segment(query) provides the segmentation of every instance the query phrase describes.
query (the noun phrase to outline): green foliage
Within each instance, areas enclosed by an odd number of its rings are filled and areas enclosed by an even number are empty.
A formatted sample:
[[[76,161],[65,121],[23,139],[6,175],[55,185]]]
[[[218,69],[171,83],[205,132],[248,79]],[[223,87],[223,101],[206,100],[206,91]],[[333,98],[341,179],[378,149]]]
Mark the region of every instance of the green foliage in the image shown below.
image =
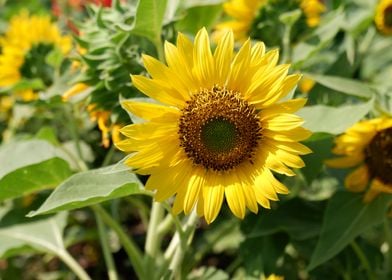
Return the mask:
[[[0,245],[0,257],[5,256],[10,250],[26,246],[29,246],[41,252],[47,252],[55,255],[60,253],[65,250],[62,238],[62,232],[66,226],[67,214],[65,213],[58,214],[60,215],[50,217],[46,219],[33,222],[0,228],[0,235],[2,241]]]
[[[309,268],[311,270],[333,257],[352,241],[359,235],[374,226],[383,222],[387,208],[391,201],[392,197],[388,194],[380,197],[368,204],[364,204],[362,195],[345,192],[338,192],[330,199],[325,213],[323,225],[318,243],[310,261]]]
[[[66,210],[76,209],[110,200],[117,198],[134,194],[142,194],[141,185],[135,174],[131,173],[127,170],[122,169],[118,166],[111,166],[99,169],[76,174],[58,186],[39,209],[29,214],[31,216],[56,212]]]

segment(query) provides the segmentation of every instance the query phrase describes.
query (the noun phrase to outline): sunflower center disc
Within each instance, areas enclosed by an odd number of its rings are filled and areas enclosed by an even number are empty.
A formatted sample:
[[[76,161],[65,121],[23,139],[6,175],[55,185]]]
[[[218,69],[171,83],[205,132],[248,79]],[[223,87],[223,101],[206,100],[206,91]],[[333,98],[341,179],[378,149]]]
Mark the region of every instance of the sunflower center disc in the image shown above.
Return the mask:
[[[180,144],[188,157],[194,164],[201,165],[207,169],[212,169],[216,171],[224,171],[232,169],[241,163],[247,160],[252,163],[252,159],[255,151],[261,138],[261,130],[260,121],[255,109],[244,100],[238,92],[228,91],[227,89],[216,86],[211,89],[203,89],[199,92],[193,95],[182,110],[179,126],[179,134]]]
[[[227,152],[234,148],[236,144],[237,135],[236,126],[228,120],[221,118],[215,118],[217,119],[212,119],[207,122],[201,129],[201,139],[204,144],[208,150],[219,153]]]
[[[368,167],[371,176],[379,179],[385,184],[392,184],[392,127],[381,131],[376,134],[365,150],[365,161]]]
[[[384,11],[384,25],[387,27],[391,28],[392,26],[392,6],[388,6]]]

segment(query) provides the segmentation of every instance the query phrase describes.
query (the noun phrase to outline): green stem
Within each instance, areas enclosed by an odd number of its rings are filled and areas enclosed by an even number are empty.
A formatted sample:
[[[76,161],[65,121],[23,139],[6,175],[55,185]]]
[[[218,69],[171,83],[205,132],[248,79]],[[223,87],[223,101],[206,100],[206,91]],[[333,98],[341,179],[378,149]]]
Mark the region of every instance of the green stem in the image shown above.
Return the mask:
[[[84,269],[80,266],[78,262],[65,250],[61,250],[60,252],[57,252],[57,254],[62,261],[71,269],[80,280],[91,280],[91,279]]]
[[[368,276],[368,279],[372,280],[376,280],[376,277],[374,276],[370,266],[370,264],[366,256],[362,250],[359,246],[355,241],[353,241],[351,242],[351,246],[353,250],[357,256],[365,270]]]
[[[110,250],[108,238],[105,226],[100,215],[100,212],[93,209],[95,214],[101,244],[105,262],[108,270],[108,276],[109,280],[118,280],[118,277],[113,258],[112,254]]]
[[[388,250],[386,258],[386,271],[388,274],[391,270],[392,266],[392,235],[389,220],[388,216],[387,215],[384,219],[384,226],[385,238],[388,245]]]
[[[285,28],[282,40],[283,50],[282,59],[282,63],[287,63],[291,62],[291,52],[290,39],[291,29],[291,25],[285,25]]]
[[[147,255],[153,258],[155,257],[159,248],[160,244],[160,238],[157,234],[158,227],[163,217],[164,212],[164,208],[162,207],[161,203],[157,202],[153,202],[152,207],[150,219],[148,227],[145,247],[145,251]]]
[[[98,204],[92,206],[94,211],[98,212],[103,221],[111,228],[115,231],[119,239],[128,255],[130,260],[137,275],[139,279],[145,279],[142,259],[142,255],[139,249],[134,242],[134,241],[129,238],[122,228],[120,224],[116,221]]]
[[[162,41],[160,37],[157,37],[155,40],[154,44],[156,48],[158,55],[158,59],[162,62],[164,63],[165,61],[164,49],[163,46]]]
[[[80,144],[80,140],[78,130],[76,123],[76,120],[73,114],[73,108],[70,109],[66,107],[65,109],[65,113],[68,120],[68,127],[71,134],[72,138],[74,141],[79,159],[76,161],[80,171],[86,171],[89,169],[84,161],[82,151]]]
[[[157,229],[159,237],[160,236],[162,236],[166,234],[172,227],[174,223],[174,220],[171,214],[167,214],[165,218],[163,220],[159,225]]]
[[[108,150],[104,159],[101,166],[104,167],[109,165],[111,161],[114,154],[115,148],[116,147],[112,144],[109,150]]]
[[[199,219],[195,211],[193,211],[188,218],[188,219],[185,224],[184,229],[184,237],[182,238],[178,238],[180,245],[179,243],[177,247],[173,257],[169,266],[169,269],[172,270],[172,274],[175,278],[182,279],[181,270],[183,259],[186,251],[189,247],[189,245],[192,241],[197,222]]]

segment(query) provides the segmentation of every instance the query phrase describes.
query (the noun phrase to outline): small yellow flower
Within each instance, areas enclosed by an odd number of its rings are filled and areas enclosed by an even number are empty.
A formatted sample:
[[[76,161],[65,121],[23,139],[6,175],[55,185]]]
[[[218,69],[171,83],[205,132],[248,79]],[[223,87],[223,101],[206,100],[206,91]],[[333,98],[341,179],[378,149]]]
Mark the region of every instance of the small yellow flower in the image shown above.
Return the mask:
[[[379,31],[387,35],[391,35],[392,33],[392,0],[380,0],[378,4],[376,9],[375,22],[377,27]]]
[[[284,280],[284,277],[283,276],[279,276],[274,274],[269,275],[267,278],[263,278],[261,279],[272,280]]]
[[[301,0],[301,2],[300,6],[304,13],[306,17],[306,21],[308,26],[311,27],[315,27],[319,25],[321,19],[320,15],[325,12],[326,8],[324,4],[323,4],[321,0]]]
[[[203,27],[197,34],[193,43],[183,34],[178,35],[176,46],[166,41],[165,46],[166,65],[147,55],[142,56],[144,64],[152,79],[139,75],[132,75],[132,80],[135,87],[160,103],[143,103],[130,100],[122,104],[129,111],[147,121],[126,126],[120,132],[128,138],[116,144],[119,149],[132,154],[125,162],[139,174],[150,174],[145,189],[156,190],[155,199],[160,202],[176,194],[172,212],[177,214],[183,211],[188,214],[195,208],[199,216],[204,216],[207,222],[211,223],[217,216],[225,197],[231,211],[239,218],[244,218],[247,207],[252,212],[257,213],[259,204],[266,208],[270,208],[270,200],[278,200],[278,194],[288,194],[288,189],[274,177],[274,172],[291,176],[295,175],[291,168],[300,168],[305,165],[299,155],[307,154],[311,150],[298,142],[307,138],[312,133],[301,127],[304,121],[293,113],[305,105],[306,99],[282,100],[295,86],[301,77],[297,74],[288,75],[289,65],[277,65],[278,53],[275,49],[266,53],[264,43],[258,42],[252,46],[249,38],[242,46],[238,52],[234,52],[234,39],[231,31],[224,34],[212,53],[207,32]]]
[[[326,162],[328,166],[336,168],[347,168],[356,167],[345,179],[345,185],[348,190],[354,192],[362,192],[366,191],[364,198],[364,202],[371,202],[379,193],[392,193],[392,118],[376,118],[376,119],[361,121],[350,128],[342,135],[335,140],[336,145],[333,150],[333,153],[342,157],[331,159]],[[370,186],[367,190],[367,188],[370,182]]]
[[[72,97],[80,94],[88,89],[89,87],[87,84],[83,83],[76,83],[62,95],[62,99],[63,101],[67,101]]]
[[[300,80],[299,84],[299,88],[302,93],[309,93],[313,88],[315,84],[315,81],[313,79],[305,77],[304,77]]]
[[[27,12],[23,12],[18,15],[13,17],[10,21],[9,26],[4,35],[0,37],[0,47],[1,51],[0,56],[0,87],[7,87],[12,86],[18,82],[24,77],[23,68],[26,56],[32,48],[37,46],[40,44],[52,45],[60,50],[63,54],[67,54],[70,50],[72,45],[71,37],[67,36],[62,36],[58,27],[51,22],[49,16],[30,16]],[[44,78],[42,77],[27,77],[30,78]]]
[[[101,142],[103,147],[108,148],[110,145],[110,137],[111,135],[112,142],[115,143],[119,142],[121,138],[119,133],[122,126],[123,125],[117,124],[113,124],[110,120],[111,112],[109,111],[98,110],[95,108],[95,104],[93,104],[88,106],[88,109],[90,116],[91,121],[96,122],[97,122],[98,127],[101,132]]]
[[[249,31],[254,19],[257,14],[259,9],[267,0],[230,0],[223,4],[224,11],[234,19],[232,21],[224,22],[219,24],[215,27],[217,31],[214,36],[217,40],[228,30],[233,30],[235,40],[242,42],[246,40],[249,35]]]

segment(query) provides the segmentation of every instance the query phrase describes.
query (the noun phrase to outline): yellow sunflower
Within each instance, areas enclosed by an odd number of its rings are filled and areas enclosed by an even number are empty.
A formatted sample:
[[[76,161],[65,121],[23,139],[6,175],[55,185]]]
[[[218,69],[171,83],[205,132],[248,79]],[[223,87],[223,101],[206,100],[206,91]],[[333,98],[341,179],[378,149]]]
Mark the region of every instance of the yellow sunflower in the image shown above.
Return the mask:
[[[216,30],[214,37],[219,39],[225,30],[233,30],[235,39],[241,42],[245,41],[248,36],[253,23],[259,11],[269,0],[228,0],[223,6],[225,13],[229,15],[234,20],[221,23],[216,26]],[[320,15],[327,9],[321,0],[294,0],[294,3],[291,2],[290,4],[298,5],[303,11],[306,18],[306,22],[309,27],[314,27],[318,25],[320,21]]]
[[[320,21],[320,15],[324,12],[325,12],[326,8],[322,1],[320,0],[301,0],[301,2],[300,6],[304,13],[306,17],[306,22],[309,27],[315,27],[319,25]]]
[[[391,176],[392,170],[392,118],[376,118],[376,119],[361,121],[350,128],[342,135],[335,140],[336,145],[333,150],[333,153],[342,157],[331,159],[326,162],[328,166],[336,168],[345,168],[356,167],[345,179],[345,185],[348,190],[354,192],[362,192],[367,190],[364,199],[365,202],[371,202],[379,193],[392,193],[392,180]],[[370,182],[370,188],[367,188]]]
[[[296,175],[290,168],[300,168],[305,165],[299,156],[310,152],[309,148],[297,142],[308,138],[311,132],[301,127],[303,120],[292,113],[305,105],[306,99],[287,100],[277,103],[295,87],[301,76],[297,74],[288,75],[289,65],[277,65],[278,51],[274,50],[266,53],[264,43],[258,42],[252,47],[249,38],[237,53],[233,52],[234,39],[231,31],[224,34],[212,54],[207,31],[203,28],[197,34],[193,43],[182,34],[178,34],[177,47],[167,41],[165,45],[166,65],[147,55],[143,55],[143,62],[152,79],[139,75],[132,75],[133,84],[141,91],[160,103],[142,103],[130,100],[123,103],[126,109],[147,122],[125,126],[120,132],[129,138],[117,143],[118,148],[126,152],[134,152],[125,162],[138,173],[151,175],[146,184],[146,189],[156,190],[155,200],[162,201],[176,194],[173,207],[173,213],[177,214],[183,211],[187,214],[195,207],[199,216],[204,216],[209,224],[216,218],[225,196],[232,213],[240,218],[244,218],[246,207],[256,214],[259,204],[266,208],[270,207],[270,200],[278,200],[277,193],[288,194],[288,189],[274,177],[272,171],[289,176]]]
[[[4,87],[13,86],[24,77],[24,66],[30,51],[35,47],[44,46],[55,47],[59,49],[63,54],[67,54],[71,48],[71,37],[67,36],[62,36],[57,26],[51,23],[49,16],[30,16],[27,12],[23,12],[18,15],[13,17],[10,21],[9,26],[4,35],[0,39],[0,87]],[[27,89],[19,94],[25,101],[31,100],[32,91]],[[30,54],[32,60],[35,59],[36,54]],[[29,69],[29,74],[34,75],[34,70]],[[27,77],[30,78],[44,78],[42,77]],[[42,48],[38,50],[43,51]]]
[[[387,35],[388,35],[392,34],[392,0],[380,0],[378,4],[376,9],[375,22],[377,27],[379,31]]]
[[[216,28],[217,31],[214,36],[218,38],[228,30],[233,30],[235,39],[238,41],[245,41],[249,35],[249,31],[252,25],[254,19],[257,14],[259,9],[267,0],[231,0],[223,4],[224,12],[233,18],[233,21],[224,22],[217,25]]]

